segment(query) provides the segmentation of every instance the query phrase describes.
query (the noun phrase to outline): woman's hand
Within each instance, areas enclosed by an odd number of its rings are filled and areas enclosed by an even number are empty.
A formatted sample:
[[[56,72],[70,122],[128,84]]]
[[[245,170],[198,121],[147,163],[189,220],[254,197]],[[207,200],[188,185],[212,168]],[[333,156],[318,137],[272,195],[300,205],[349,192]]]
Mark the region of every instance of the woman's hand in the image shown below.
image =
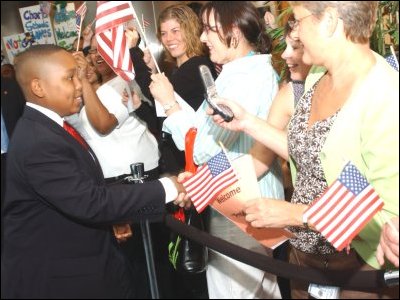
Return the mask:
[[[134,110],[138,109],[141,105],[142,104],[141,100],[137,94],[132,89],[131,93],[131,97],[129,97],[128,92],[126,89],[123,92],[122,97],[122,101],[125,106],[128,107],[128,101],[131,101],[133,106]]]
[[[187,208],[187,209],[191,207],[191,203],[190,199],[185,190],[182,184],[185,179],[191,176],[192,176],[192,174],[188,172],[184,172],[184,173],[179,174],[177,178],[176,176],[169,177],[174,183],[176,187],[178,192],[178,197],[174,200],[174,204],[183,207]]]
[[[156,65],[150,53],[150,50],[147,48],[143,50],[143,60],[147,66],[151,71],[152,74],[155,74],[156,72]]]
[[[217,114],[214,114],[214,110],[210,107],[206,110],[208,115],[213,115],[213,121],[220,126],[229,130],[234,131],[243,131],[247,123],[251,122],[254,117],[250,114],[245,111],[240,105],[233,101],[228,100],[221,98],[219,98],[214,101],[218,104],[221,104],[226,106],[232,110],[234,117],[232,121],[228,122],[224,121],[222,117]]]
[[[91,38],[93,37],[94,33],[92,29],[91,28],[92,24],[88,24],[90,25],[86,26],[82,33],[83,41],[84,39],[83,48],[90,46]]]
[[[152,82],[151,83],[149,87],[150,91],[154,98],[155,99],[161,103],[161,105],[164,105],[175,101],[174,90],[172,85],[164,73],[157,73],[159,74],[155,74],[151,75]]]
[[[399,266],[399,218],[397,217],[389,221],[395,226],[391,226],[387,223],[383,226],[379,244],[377,250],[376,257],[380,265],[384,265],[384,256],[393,264],[398,268]]]
[[[136,47],[138,43],[139,37],[139,35],[135,27],[125,28],[125,35],[127,39],[127,46],[129,49],[132,48]]]
[[[263,198],[253,200],[249,201],[245,204],[246,221],[250,223],[254,227],[259,228],[264,227],[283,228],[287,226],[298,226],[302,225],[301,217],[302,215],[302,211],[307,207],[302,205],[292,204],[283,200]]]
[[[78,52],[73,52],[72,54],[76,61],[78,66],[77,71],[77,75],[80,80],[87,80],[87,73],[88,63],[86,59],[83,54],[84,53],[80,51]]]

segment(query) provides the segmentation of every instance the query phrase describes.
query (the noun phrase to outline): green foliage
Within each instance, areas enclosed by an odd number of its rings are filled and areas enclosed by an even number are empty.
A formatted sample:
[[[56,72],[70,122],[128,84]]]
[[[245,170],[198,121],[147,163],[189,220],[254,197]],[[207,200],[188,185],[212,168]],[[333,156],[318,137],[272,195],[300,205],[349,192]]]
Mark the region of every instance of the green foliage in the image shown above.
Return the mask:
[[[273,55],[273,64],[275,68],[279,73],[280,78],[281,82],[286,76],[287,70],[285,61],[281,58],[281,54],[282,54],[286,47],[286,43],[284,38],[285,30],[286,17],[292,13],[292,9],[293,8],[289,7],[282,10],[278,11],[279,13],[276,18],[275,23],[279,26],[276,28],[267,28],[267,32],[271,38],[273,42],[272,57]],[[277,1],[279,7],[280,6],[279,1]]]
[[[376,26],[370,40],[371,49],[372,49],[383,56],[387,56],[390,52],[390,47],[391,45],[398,50],[399,40],[399,23],[398,16],[399,6],[399,2],[395,1],[379,1],[379,7]]]

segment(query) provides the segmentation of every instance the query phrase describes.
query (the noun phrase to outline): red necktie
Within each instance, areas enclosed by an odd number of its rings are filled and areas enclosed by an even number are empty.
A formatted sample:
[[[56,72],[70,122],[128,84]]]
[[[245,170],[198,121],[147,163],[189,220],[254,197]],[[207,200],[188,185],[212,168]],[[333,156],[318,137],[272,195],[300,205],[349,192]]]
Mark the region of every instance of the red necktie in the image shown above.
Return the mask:
[[[64,129],[76,140],[87,150],[89,149],[88,145],[82,137],[68,122],[64,121],[63,126]]]

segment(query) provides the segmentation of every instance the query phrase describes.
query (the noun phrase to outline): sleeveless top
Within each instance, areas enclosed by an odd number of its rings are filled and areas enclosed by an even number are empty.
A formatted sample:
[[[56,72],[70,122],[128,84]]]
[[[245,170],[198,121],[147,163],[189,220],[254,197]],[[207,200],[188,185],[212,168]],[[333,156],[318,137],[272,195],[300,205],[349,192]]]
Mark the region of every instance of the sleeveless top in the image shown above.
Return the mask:
[[[308,129],[308,123],[313,95],[318,82],[298,101],[294,115],[288,127],[288,145],[289,153],[296,165],[298,171],[291,202],[296,203],[309,205],[313,200],[318,198],[326,189],[327,185],[319,156],[321,150],[329,133],[331,127],[337,116],[338,112],[323,120],[317,121]],[[337,252],[328,241],[318,232],[298,227],[290,227],[290,230],[296,234],[297,238],[290,240],[291,245],[295,248],[301,251],[312,254],[331,254]]]

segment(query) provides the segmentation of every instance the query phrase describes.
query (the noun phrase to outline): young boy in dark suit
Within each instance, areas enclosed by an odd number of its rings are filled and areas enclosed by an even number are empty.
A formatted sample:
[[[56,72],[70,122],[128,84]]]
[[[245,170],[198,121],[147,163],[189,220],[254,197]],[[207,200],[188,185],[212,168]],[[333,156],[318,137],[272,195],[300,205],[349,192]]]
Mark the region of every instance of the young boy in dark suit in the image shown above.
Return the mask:
[[[16,57],[16,76],[26,98],[27,102],[23,115],[16,127],[9,146],[7,171],[8,173],[4,212],[4,250],[2,254],[1,285],[3,298],[133,298],[135,288],[121,255],[115,247],[111,230],[111,224],[124,222],[160,219],[164,212],[165,203],[174,200],[182,189],[175,181],[168,178],[136,185],[120,185],[106,186],[101,169],[95,156],[85,142],[65,131],[63,117],[79,112],[81,106],[82,86],[76,61],[72,55],[62,48],[52,45],[37,45],[30,48]]]

